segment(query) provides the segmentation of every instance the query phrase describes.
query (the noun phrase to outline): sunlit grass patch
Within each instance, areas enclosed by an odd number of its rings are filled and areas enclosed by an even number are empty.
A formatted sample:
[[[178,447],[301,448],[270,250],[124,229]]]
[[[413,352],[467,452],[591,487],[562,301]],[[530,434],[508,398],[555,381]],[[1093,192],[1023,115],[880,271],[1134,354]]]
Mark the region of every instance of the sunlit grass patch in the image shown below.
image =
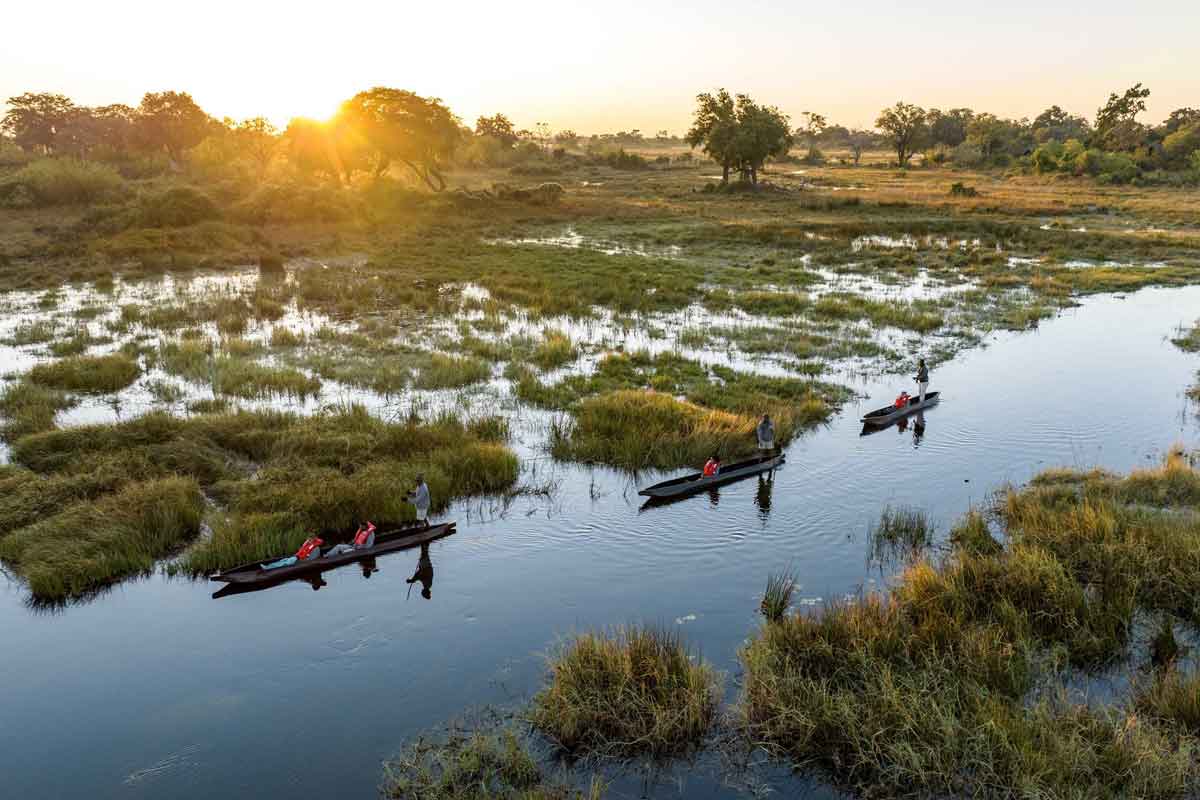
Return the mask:
[[[1172,666],[1155,674],[1148,684],[1139,687],[1135,696],[1136,709],[1152,719],[1178,726],[1194,735],[1200,735],[1200,675],[1195,672],[1186,673]]]
[[[642,755],[665,756],[697,748],[714,722],[721,683],[716,672],[688,650],[677,633],[646,627],[631,626],[604,633],[581,633],[550,656],[550,683],[535,696],[529,713],[531,724],[563,750],[574,755],[602,755],[626,757]]]
[[[256,398],[276,396],[284,396],[300,398],[317,395],[321,388],[320,380],[293,368],[268,365],[246,359],[229,356],[218,356],[213,363],[214,376],[213,381],[214,390],[220,393],[245,398]]]
[[[448,356],[434,353],[419,372],[415,384],[420,389],[443,389],[458,388],[483,381],[491,377],[491,366],[480,358]]]
[[[703,408],[662,393],[621,390],[583,400],[577,406],[573,421],[562,420],[551,432],[551,451],[557,458],[609,464],[633,470],[651,467],[668,468],[691,465],[697,467],[715,452],[727,460],[754,452],[757,446],[754,431],[757,419],[753,416]],[[777,420],[777,439],[785,441],[790,437],[791,425],[787,420]]]
[[[100,394],[116,392],[129,386],[141,376],[141,369],[136,360],[122,353],[100,356],[74,356],[51,362],[35,365],[27,375],[28,380],[47,388],[79,393]]]
[[[542,339],[534,348],[531,357],[532,362],[542,369],[547,370],[562,366],[576,359],[578,355],[578,350],[568,335],[559,330],[544,330]]]

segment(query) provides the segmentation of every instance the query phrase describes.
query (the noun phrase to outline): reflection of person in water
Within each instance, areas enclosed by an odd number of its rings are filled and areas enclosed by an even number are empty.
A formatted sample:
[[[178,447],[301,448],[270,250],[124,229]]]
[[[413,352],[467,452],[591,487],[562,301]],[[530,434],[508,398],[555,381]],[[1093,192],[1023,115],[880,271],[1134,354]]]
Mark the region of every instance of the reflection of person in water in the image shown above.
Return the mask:
[[[317,591],[328,584],[320,573],[303,578],[311,586],[314,591]]]
[[[433,580],[433,566],[430,557],[428,543],[422,543],[418,564],[416,570],[411,578],[407,579],[407,583],[413,584],[419,581],[422,585],[421,595],[426,599],[431,599],[431,591]]]
[[[758,480],[758,485],[756,493],[755,500],[761,519],[766,520],[769,515],[771,507],[774,475],[774,471],[771,471],[767,478],[760,474]]]
[[[378,571],[377,561],[375,557],[369,557],[364,559],[359,563],[362,570],[362,576],[368,580],[373,573]]]
[[[913,447],[918,448],[925,434],[926,424],[923,412],[919,412],[915,417],[913,424]]]

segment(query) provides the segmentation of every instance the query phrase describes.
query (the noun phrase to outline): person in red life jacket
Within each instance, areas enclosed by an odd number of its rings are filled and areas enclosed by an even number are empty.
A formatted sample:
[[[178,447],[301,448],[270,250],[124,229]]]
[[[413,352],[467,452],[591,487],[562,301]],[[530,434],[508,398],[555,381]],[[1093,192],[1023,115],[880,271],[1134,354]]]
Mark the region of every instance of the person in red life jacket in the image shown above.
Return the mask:
[[[332,557],[357,550],[367,549],[373,547],[375,542],[375,525],[368,520],[365,527],[361,524],[350,543],[339,543],[326,552],[325,558]]]
[[[293,565],[301,561],[307,561],[321,557],[320,547],[324,544],[323,540],[314,535],[306,539],[294,556],[290,556],[264,565],[260,569],[269,570]]]
[[[902,391],[900,395],[899,395],[894,402],[895,409],[903,408],[909,404],[910,400],[910,396],[906,391]]]
[[[721,463],[718,455],[714,453],[708,460],[703,467],[702,476],[706,478],[710,477],[714,477],[719,474]]]

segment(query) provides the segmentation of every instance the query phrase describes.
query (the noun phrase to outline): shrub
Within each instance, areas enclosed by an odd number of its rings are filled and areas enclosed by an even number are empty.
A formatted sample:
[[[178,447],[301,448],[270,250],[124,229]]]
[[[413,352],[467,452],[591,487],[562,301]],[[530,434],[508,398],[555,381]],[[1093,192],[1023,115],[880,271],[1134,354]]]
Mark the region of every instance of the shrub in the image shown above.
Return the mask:
[[[25,190],[33,205],[44,206],[94,203],[119,196],[124,191],[125,183],[117,171],[108,165],[69,158],[44,158],[32,162],[19,170],[0,186],[0,201],[7,201],[20,189]]]
[[[213,201],[204,192],[189,186],[176,186],[156,194],[142,196],[139,201],[141,223],[150,227],[181,227],[220,217],[219,212]]]
[[[949,193],[951,196],[962,197],[974,197],[978,196],[978,191],[973,187],[967,186],[960,182],[955,182],[950,188]]]

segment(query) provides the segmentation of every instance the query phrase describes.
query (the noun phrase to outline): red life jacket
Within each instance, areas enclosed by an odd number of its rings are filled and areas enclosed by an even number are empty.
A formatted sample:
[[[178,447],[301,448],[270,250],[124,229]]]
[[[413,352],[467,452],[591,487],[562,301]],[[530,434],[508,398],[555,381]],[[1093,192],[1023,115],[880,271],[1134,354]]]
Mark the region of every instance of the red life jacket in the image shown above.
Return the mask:
[[[909,397],[906,393],[902,393],[901,395],[897,397],[894,404],[896,408],[902,408],[907,405],[909,401]]]
[[[712,459],[709,459],[704,466],[702,474],[705,477],[711,477],[717,475],[719,468],[719,462]]]
[[[296,557],[301,560],[305,560],[318,548],[323,544],[323,540],[317,537],[309,537],[302,545],[296,553]]]
[[[354,544],[359,547],[365,546],[370,536],[375,530],[375,526],[369,522],[366,529],[360,528],[355,537]]]

